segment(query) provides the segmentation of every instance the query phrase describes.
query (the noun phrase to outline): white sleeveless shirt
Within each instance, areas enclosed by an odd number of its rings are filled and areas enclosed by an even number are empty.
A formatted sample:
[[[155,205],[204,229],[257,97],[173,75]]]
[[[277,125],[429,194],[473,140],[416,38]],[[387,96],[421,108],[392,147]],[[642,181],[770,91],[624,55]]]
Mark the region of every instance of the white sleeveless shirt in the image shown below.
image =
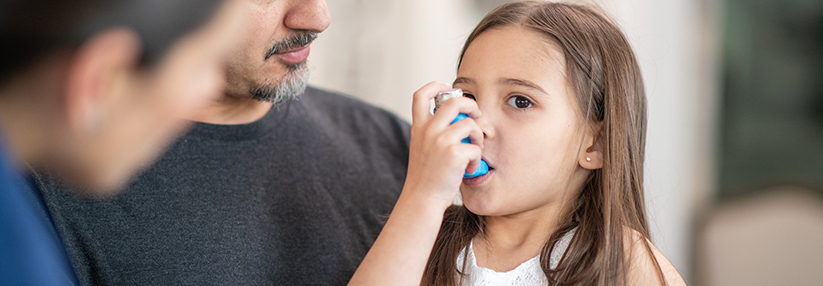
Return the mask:
[[[465,271],[462,272],[468,275],[461,281],[459,274],[457,276],[460,286],[485,286],[489,285],[510,286],[548,285],[547,279],[541,268],[539,255],[524,262],[512,270],[505,272],[499,272],[486,268],[477,266],[472,244],[465,248],[457,258],[457,263],[458,269],[463,268],[464,256],[468,261]],[[550,255],[550,265],[552,269],[556,268],[569,245],[574,235],[576,228],[564,235],[556,244]]]

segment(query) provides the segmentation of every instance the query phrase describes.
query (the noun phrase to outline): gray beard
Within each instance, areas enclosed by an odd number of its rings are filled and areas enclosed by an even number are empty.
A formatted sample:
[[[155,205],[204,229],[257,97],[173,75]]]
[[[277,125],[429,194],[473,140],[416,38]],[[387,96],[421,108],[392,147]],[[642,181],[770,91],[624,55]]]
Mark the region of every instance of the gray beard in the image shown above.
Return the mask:
[[[261,84],[250,91],[253,99],[270,102],[275,105],[292,100],[304,92],[307,86],[307,82],[309,77],[309,71],[305,62],[296,64],[288,65],[288,70],[285,76],[279,82],[269,82]]]

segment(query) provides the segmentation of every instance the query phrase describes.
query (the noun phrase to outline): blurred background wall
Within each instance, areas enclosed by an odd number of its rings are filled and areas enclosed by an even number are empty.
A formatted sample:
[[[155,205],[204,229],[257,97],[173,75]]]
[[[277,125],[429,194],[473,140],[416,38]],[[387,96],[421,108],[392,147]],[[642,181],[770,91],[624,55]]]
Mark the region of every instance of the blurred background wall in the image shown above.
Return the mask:
[[[823,263],[797,255],[823,253],[823,245],[815,227],[823,229],[823,208],[819,198],[823,175],[823,102],[823,0],[597,0],[572,2],[599,6],[619,24],[635,50],[645,81],[649,107],[646,167],[646,198],[654,242],[691,285],[772,285],[775,280],[795,285],[823,285],[821,277],[801,275],[812,270],[823,274]],[[333,23],[314,44],[310,59],[311,85],[350,94],[391,111],[410,121],[411,94],[425,83],[435,80],[449,83],[455,78],[457,59],[464,40],[486,12],[508,0],[328,0]],[[770,210],[774,214],[768,224],[759,219]],[[774,279],[758,279],[758,275]],[[808,267],[794,267],[792,263]]]

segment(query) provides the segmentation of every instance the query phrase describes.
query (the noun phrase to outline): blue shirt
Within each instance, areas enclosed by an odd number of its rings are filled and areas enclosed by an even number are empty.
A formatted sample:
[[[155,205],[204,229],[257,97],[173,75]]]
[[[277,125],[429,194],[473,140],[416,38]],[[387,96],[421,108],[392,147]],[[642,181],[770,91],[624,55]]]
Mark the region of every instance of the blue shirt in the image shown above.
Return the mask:
[[[78,285],[77,280],[62,244],[40,195],[16,168],[6,150],[3,138],[0,135],[0,285]]]

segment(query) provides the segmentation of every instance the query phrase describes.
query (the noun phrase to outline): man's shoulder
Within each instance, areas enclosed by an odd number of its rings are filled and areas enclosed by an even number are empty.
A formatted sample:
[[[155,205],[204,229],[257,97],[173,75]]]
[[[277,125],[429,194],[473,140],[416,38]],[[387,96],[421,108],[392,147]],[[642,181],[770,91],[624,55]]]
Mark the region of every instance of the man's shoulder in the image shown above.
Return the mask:
[[[366,102],[352,96],[338,92],[332,91],[318,87],[308,86],[304,94],[300,97],[298,97],[298,100],[303,100],[307,98],[314,100],[323,100],[329,103],[339,103],[343,104],[347,106],[355,107],[368,108],[378,108]]]
[[[326,112],[350,112],[367,113],[383,117],[390,120],[400,122],[407,124],[404,120],[400,118],[396,115],[386,110],[349,95],[309,86],[306,90],[305,94],[298,99],[307,103],[311,109],[320,110]]]
[[[378,129],[385,135],[397,136],[407,142],[410,131],[410,124],[393,113],[354,97],[339,93],[312,87],[308,87],[305,93],[298,99],[304,107],[309,116],[326,125],[337,128],[341,131],[347,130],[357,132],[361,132],[367,129]]]

